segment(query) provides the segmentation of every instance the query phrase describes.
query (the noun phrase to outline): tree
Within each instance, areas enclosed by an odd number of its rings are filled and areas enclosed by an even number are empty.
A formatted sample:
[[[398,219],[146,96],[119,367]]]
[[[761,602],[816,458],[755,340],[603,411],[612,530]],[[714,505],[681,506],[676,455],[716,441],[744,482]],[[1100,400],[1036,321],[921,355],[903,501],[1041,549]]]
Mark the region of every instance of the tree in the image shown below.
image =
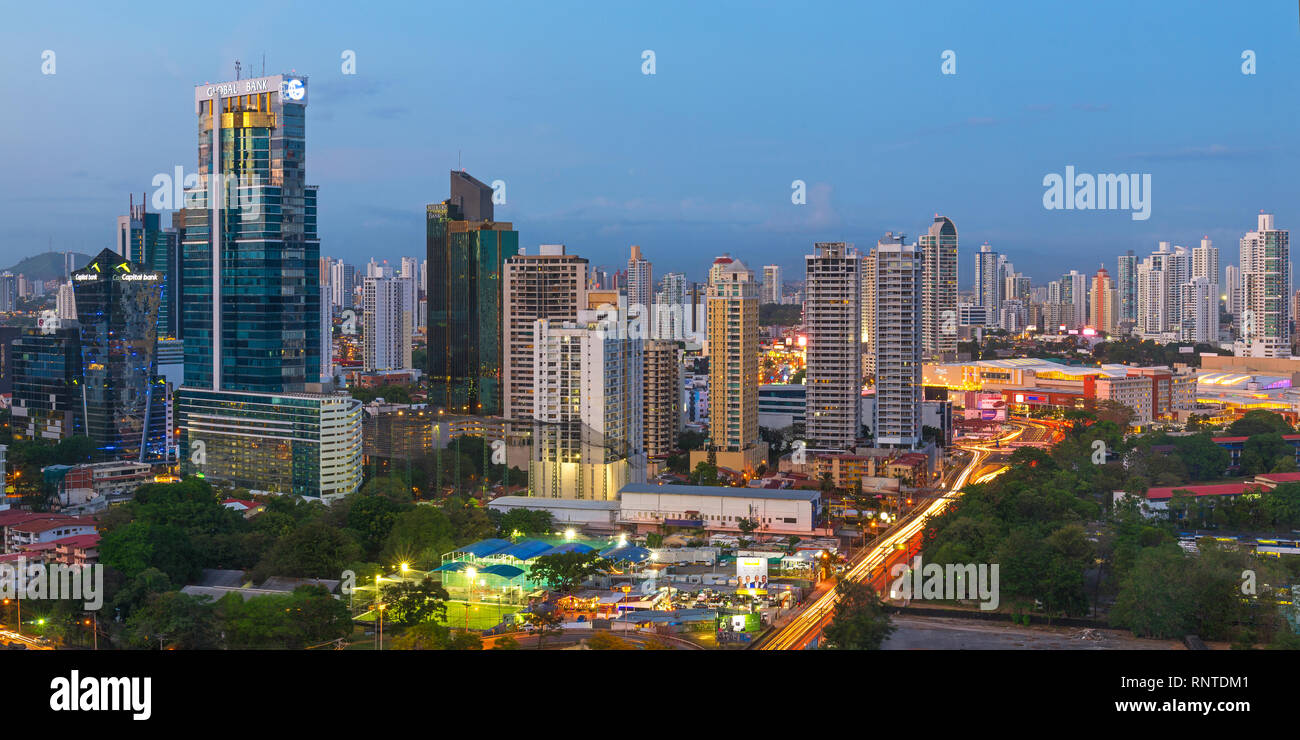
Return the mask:
[[[456,545],[456,532],[450,518],[439,507],[428,505],[418,505],[411,509],[398,513],[393,522],[379,556],[381,563],[407,563],[418,569],[427,569],[436,565],[440,560],[441,555],[454,549]]]
[[[1251,410],[1244,414],[1229,426],[1227,431],[1230,436],[1251,436],[1270,433],[1289,434],[1295,431],[1284,417],[1277,413],[1265,410]]]
[[[352,495],[346,522],[347,529],[353,532],[368,558],[377,555],[381,546],[388,537],[400,513],[409,510],[410,504],[401,504],[386,496],[360,493]]]
[[[517,650],[521,648],[520,644],[517,639],[510,635],[504,635],[495,639],[492,650]]]
[[[391,585],[384,585],[382,589],[382,597],[392,621],[397,624],[412,625],[430,621],[444,622],[446,618],[448,594],[441,585],[426,577],[422,581],[414,582],[404,580]]]
[[[498,536],[505,538],[514,537],[516,532],[524,536],[541,535],[554,531],[555,524],[551,513],[544,510],[532,510],[524,508],[516,508],[504,513],[494,511],[488,512],[496,524]]]
[[[543,606],[537,608],[539,609],[523,613],[523,619],[527,625],[537,637],[539,651],[543,646],[544,640],[549,635],[561,633],[562,618],[558,610],[551,608],[543,610]]]
[[[323,521],[314,521],[300,527],[276,542],[254,570],[253,579],[259,583],[272,575],[319,578],[338,578],[348,563],[355,563],[361,559],[361,549],[352,535]]]
[[[133,647],[149,649],[161,649],[167,647],[191,650],[208,650],[221,648],[221,640],[215,610],[206,598],[195,597],[177,591],[156,594],[126,622],[127,644]]]
[[[151,568],[162,571],[172,583],[183,584],[197,577],[201,570],[202,564],[198,559],[190,537],[179,526],[141,522],[132,522],[103,535],[99,546],[101,563],[122,572],[127,578],[132,578]]]
[[[531,570],[531,577],[534,581],[546,584],[563,592],[568,592],[592,576],[608,567],[607,562],[596,551],[582,552],[573,551],[541,556],[532,561]]]
[[[1294,448],[1285,440],[1280,432],[1254,434],[1246,440],[1241,456],[1241,471],[1247,475],[1271,472],[1284,458],[1289,457],[1294,465]]]
[[[710,486],[719,486],[723,484],[720,477],[718,466],[706,461],[700,461],[691,475],[692,481],[695,485]]]
[[[828,645],[836,649],[851,650],[878,650],[895,628],[876,591],[868,585],[843,579],[836,587],[838,598],[833,610],[831,623],[825,628],[824,633]]]

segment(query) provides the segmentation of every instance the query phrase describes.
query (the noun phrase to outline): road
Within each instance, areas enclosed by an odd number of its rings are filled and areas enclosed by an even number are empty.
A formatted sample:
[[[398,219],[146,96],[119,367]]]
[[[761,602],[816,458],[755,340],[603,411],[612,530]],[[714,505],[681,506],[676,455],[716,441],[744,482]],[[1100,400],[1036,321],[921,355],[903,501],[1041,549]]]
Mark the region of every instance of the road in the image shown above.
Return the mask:
[[[877,591],[884,591],[891,565],[908,558],[918,550],[919,539],[928,518],[941,513],[960,495],[967,482],[982,482],[1005,471],[1005,466],[989,471],[980,470],[990,458],[1013,451],[1002,446],[1040,425],[1033,422],[1016,420],[1007,422],[1017,428],[997,437],[997,445],[991,440],[986,443],[961,447],[971,453],[971,458],[956,477],[944,487],[944,493],[911,513],[886,532],[867,550],[854,557],[841,578],[870,583]],[[814,599],[798,616],[756,645],[759,650],[781,650],[804,649],[817,640],[826,624],[830,621],[838,596],[833,589]]]
[[[52,650],[53,648],[38,641],[36,639],[7,630],[0,630],[0,642],[10,643],[14,642],[18,642],[26,645],[27,649],[42,650]]]

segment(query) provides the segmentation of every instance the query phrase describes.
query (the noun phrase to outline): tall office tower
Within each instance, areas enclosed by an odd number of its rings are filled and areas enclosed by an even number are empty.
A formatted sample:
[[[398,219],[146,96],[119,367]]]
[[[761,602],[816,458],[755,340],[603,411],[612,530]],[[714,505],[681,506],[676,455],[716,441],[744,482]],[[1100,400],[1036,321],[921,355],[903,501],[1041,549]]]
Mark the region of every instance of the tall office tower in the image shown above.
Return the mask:
[[[356,282],[356,268],[340,259],[331,262],[331,281],[330,286],[332,306],[341,309],[351,308],[354,302],[353,297],[355,293]]]
[[[111,249],[105,249],[84,268],[72,273],[81,330],[82,363],[84,376],[84,428],[94,444],[97,459],[155,463],[167,460],[167,410],[165,380],[157,372],[157,325],[164,274],[123,258]]]
[[[56,298],[56,314],[59,319],[66,320],[75,320],[78,318],[77,313],[74,286],[70,282],[59,286]]]
[[[861,257],[845,242],[820,242],[815,244],[815,254],[805,255],[806,275],[805,327],[807,332],[806,403],[806,436],[812,446],[830,449],[853,450],[862,424],[860,411],[862,382],[860,342],[861,332],[861,279],[860,275]]]
[[[741,261],[722,255],[714,261],[709,272],[707,322],[710,383],[710,456],[722,467],[751,472],[766,459],[766,445],[760,445],[757,417],[758,356],[758,286],[753,273]],[[693,470],[700,456],[692,454],[691,465]]]
[[[922,384],[921,375],[922,362],[921,301],[923,257],[916,246],[880,241],[876,248],[875,326],[874,349],[876,369],[876,404],[872,428],[877,446],[913,449],[921,443]]]
[[[429,402],[452,413],[488,416],[501,415],[504,406],[502,390],[504,306],[502,276],[505,260],[518,253],[518,234],[509,222],[494,222],[490,188],[463,172],[451,171],[451,198],[426,208],[426,231],[430,268],[427,312]],[[466,214],[485,216],[484,220],[470,220]]]
[[[633,482],[644,482],[643,437],[643,339],[631,336],[623,313],[615,311],[591,311],[582,309],[576,321],[537,320],[535,349],[536,385],[532,460],[530,464],[530,496],[615,501],[622,487]]]
[[[1201,343],[1217,342],[1218,328],[1218,302],[1217,285],[1207,277],[1197,276],[1184,284],[1180,292],[1183,303],[1180,325],[1180,340]]]
[[[935,214],[934,220],[927,233],[920,236],[919,243],[923,255],[924,269],[922,297],[923,341],[923,353],[928,358],[950,357],[955,354],[957,346],[957,276],[958,234],[954,224],[948,218]],[[1010,263],[1002,263],[1003,272],[1010,268]]]
[[[684,273],[668,272],[660,279],[660,289],[656,296],[654,330],[651,336],[655,339],[675,341],[683,341],[686,337],[686,326],[691,320],[694,307],[687,302],[687,282]]]
[[[1118,321],[1135,321],[1137,314],[1137,259],[1132,250],[1128,250],[1127,254],[1119,256],[1115,281],[1119,304]]]
[[[651,263],[643,258],[640,246],[632,245],[627,270],[627,287],[628,305],[631,312],[629,319],[639,319],[642,323],[643,336],[653,336],[654,330],[652,308],[654,301],[654,294]]]
[[[1241,338],[1234,352],[1239,356],[1262,357],[1286,357],[1290,355],[1289,284],[1290,280],[1289,231],[1275,228],[1274,215],[1262,213],[1258,216],[1257,229],[1244,235],[1240,243],[1242,295]]]
[[[760,302],[764,304],[780,304],[782,295],[782,272],[779,265],[766,265],[763,269],[763,279]]]
[[[411,281],[401,278],[367,277],[363,287],[363,366],[366,371],[403,370],[411,368],[411,344],[413,307],[410,303],[409,288]]]
[[[1300,291],[1296,291],[1292,293],[1290,310],[1292,331],[1291,335],[1291,339],[1293,346],[1300,342],[1300,317],[1300,299]],[[1293,355],[1295,353],[1293,348]]]
[[[579,310],[587,307],[586,273],[589,262],[584,258],[567,254],[564,245],[541,245],[537,254],[519,253],[505,260],[503,276],[505,357],[502,377],[504,404],[503,416],[513,419],[533,419],[534,413],[535,375],[534,355],[536,323],[538,319],[550,319],[557,322],[575,321]]]
[[[644,447],[647,458],[662,461],[676,449],[680,429],[683,423],[682,410],[683,372],[681,357],[681,351],[673,341],[657,340],[644,343],[643,379],[643,431]]]
[[[1117,318],[1115,314],[1115,297],[1116,293],[1107,269],[1103,265],[1093,277],[1090,301],[1090,312],[1088,325],[1100,332],[1110,334],[1114,333],[1117,325]]]
[[[184,385],[175,396],[183,472],[250,489],[332,500],[357,491],[361,482],[361,404],[344,393],[331,393],[321,381],[323,340],[315,186],[306,185],[305,113],[308,99],[306,78],[294,75],[279,75],[196,86],[193,107],[198,120],[199,184],[184,194]]]
[[[13,365],[5,371],[12,377],[11,433],[13,441],[57,441],[84,434],[84,403],[82,362],[79,324],[75,321],[61,321],[57,317],[45,316],[40,319],[36,328],[23,329],[11,342],[9,355]]]
[[[463,220],[471,222],[495,221],[494,210],[493,191],[492,187],[476,179],[463,170],[451,170],[449,203],[457,208]]]
[[[162,228],[160,213],[148,213],[143,193],[141,203],[137,206],[130,195],[128,215],[117,217],[116,252],[125,259],[163,275],[162,293],[158,318],[159,337],[181,338],[182,334],[179,289],[183,270],[177,230]]]
[[[991,249],[990,244],[984,243],[976,255],[975,288],[975,305],[983,306],[995,315],[1001,301],[1001,285],[998,279],[998,268],[999,254]]]
[[[861,318],[861,339],[860,346],[864,378],[875,376],[875,357],[873,344],[875,331],[875,289],[876,267],[876,251],[873,247],[862,259],[861,274],[860,312]],[[901,243],[903,238],[901,234],[896,238],[890,231],[885,238],[893,243]]]

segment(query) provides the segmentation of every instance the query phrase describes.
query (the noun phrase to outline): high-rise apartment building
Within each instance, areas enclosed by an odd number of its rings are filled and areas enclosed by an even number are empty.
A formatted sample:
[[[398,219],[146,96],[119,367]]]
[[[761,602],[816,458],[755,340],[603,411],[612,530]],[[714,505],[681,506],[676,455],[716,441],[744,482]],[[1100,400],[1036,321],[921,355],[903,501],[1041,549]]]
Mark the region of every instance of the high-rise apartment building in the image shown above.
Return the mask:
[[[635,318],[641,322],[642,336],[653,336],[654,329],[652,308],[654,301],[654,287],[651,263],[643,258],[640,246],[632,245],[627,270],[627,288],[628,306],[632,315],[628,318]]]
[[[330,286],[332,307],[346,309],[354,307],[357,282],[357,271],[355,266],[345,263],[342,259],[331,261],[331,277]]]
[[[716,258],[710,269],[707,302],[710,410],[709,445],[707,456],[694,452],[691,458],[692,470],[700,459],[711,458],[718,465],[740,471],[752,471],[766,459],[766,446],[759,442],[757,411],[758,367],[758,286],[753,273],[742,262],[728,256]]]
[[[996,316],[996,310],[1000,307],[1002,286],[999,278],[999,254],[993,250],[989,244],[985,243],[980,247],[980,251],[976,254],[975,289],[975,305],[983,306]]]
[[[513,419],[530,419],[534,418],[536,323],[538,319],[550,319],[557,322],[576,321],[579,310],[586,310],[586,280],[588,260],[566,253],[564,245],[541,245],[537,254],[518,253],[505,261],[503,274],[505,355],[502,379],[503,384],[504,416]]]
[[[1127,254],[1118,257],[1117,271],[1115,280],[1119,303],[1118,316],[1118,321],[1135,321],[1137,316],[1137,259],[1132,250],[1128,250]]]
[[[1115,332],[1117,327],[1116,306],[1116,293],[1107,269],[1103,265],[1093,277],[1090,302],[1090,313],[1088,325],[1100,332],[1111,334]]]
[[[687,279],[683,273],[669,272],[660,279],[660,290],[656,293],[654,328],[651,338],[674,341],[683,341],[687,338],[688,329],[694,322],[695,306],[688,301]]]
[[[166,380],[158,374],[157,360],[158,317],[165,275],[123,258],[106,248],[84,268],[73,273],[81,336],[84,400],[84,429],[94,444],[97,459],[156,463],[168,460]]]
[[[623,485],[644,481],[643,440],[643,339],[630,336],[624,316],[616,311],[591,311],[583,309],[575,321],[537,320],[535,350],[536,384],[532,457],[529,480],[530,496],[615,501]]]
[[[1209,343],[1216,342],[1218,337],[1218,307],[1219,303],[1218,286],[1207,277],[1196,276],[1182,286],[1181,297],[1183,304],[1180,323],[1180,340],[1201,343]]]
[[[958,234],[953,221],[936,213],[928,232],[920,236],[919,245],[923,255],[924,267],[922,295],[923,353],[928,358],[950,357],[955,354],[957,346],[957,282]],[[1010,263],[1005,263],[1004,272],[1010,268]]]
[[[56,314],[59,319],[66,320],[77,320],[77,314],[74,285],[70,282],[65,284],[60,284],[56,297]]]
[[[355,492],[361,484],[361,404],[345,394],[330,392],[329,378],[321,378],[325,366],[315,187],[306,184],[305,124],[308,89],[306,77],[288,74],[196,86],[193,98],[199,137],[199,186],[185,191],[184,228],[184,385],[177,394],[177,418],[183,471],[250,489],[331,500]]]
[[[805,256],[806,272],[805,327],[807,335],[806,400],[806,435],[811,445],[821,448],[852,450],[861,430],[860,404],[862,381],[860,341],[861,335],[861,257],[845,242],[819,242],[814,245],[815,253]]]
[[[675,341],[655,340],[644,343],[643,380],[643,436],[645,453],[648,459],[662,461],[676,449],[682,422],[683,372],[680,350]]]
[[[1290,278],[1289,231],[1275,228],[1274,215],[1262,213],[1258,217],[1257,229],[1242,237],[1240,245],[1242,294],[1241,298],[1240,339],[1235,349],[1238,356],[1266,357],[1286,357],[1290,355],[1290,309],[1289,300]]]
[[[366,277],[363,288],[363,366],[366,371],[404,370],[412,368],[412,327],[413,311],[411,289],[412,281],[404,278],[378,277]]]
[[[766,265],[763,269],[763,279],[760,302],[764,304],[781,304],[782,290],[782,271],[779,265]]]
[[[922,365],[921,297],[924,266],[922,252],[914,245],[905,245],[883,240],[876,245],[874,346],[876,403],[872,427],[877,447],[914,448],[921,443],[922,383],[921,377]]]

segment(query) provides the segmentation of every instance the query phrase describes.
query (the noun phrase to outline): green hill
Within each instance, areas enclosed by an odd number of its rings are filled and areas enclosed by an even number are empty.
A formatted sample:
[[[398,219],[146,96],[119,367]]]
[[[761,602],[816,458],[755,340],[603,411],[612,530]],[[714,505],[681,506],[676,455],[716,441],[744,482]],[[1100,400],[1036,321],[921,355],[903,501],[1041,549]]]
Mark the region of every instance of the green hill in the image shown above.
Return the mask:
[[[12,273],[25,275],[29,280],[38,281],[45,281],[53,279],[66,279],[63,252],[48,252],[26,258],[13,266],[0,271],[7,271]],[[80,269],[90,262],[92,256],[79,253],[73,253],[73,269]]]

